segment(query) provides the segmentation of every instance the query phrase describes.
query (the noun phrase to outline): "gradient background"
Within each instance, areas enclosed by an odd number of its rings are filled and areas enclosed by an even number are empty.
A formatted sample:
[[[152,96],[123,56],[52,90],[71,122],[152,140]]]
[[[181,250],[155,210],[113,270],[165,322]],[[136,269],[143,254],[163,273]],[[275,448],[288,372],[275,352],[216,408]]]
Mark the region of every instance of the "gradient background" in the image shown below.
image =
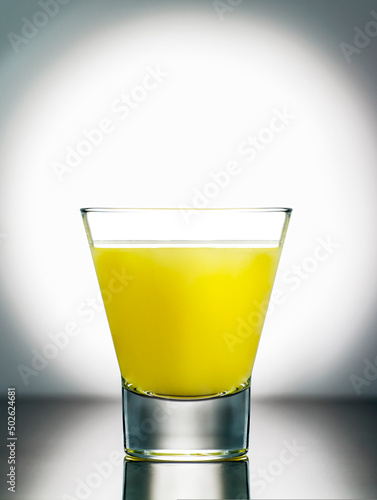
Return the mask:
[[[371,8],[377,12],[376,1],[325,0],[321,1],[244,1],[219,17],[212,1],[70,0],[16,52],[8,39],[10,31],[21,36],[24,15],[29,21],[42,7],[34,0],[1,1],[0,76],[1,85],[0,150],[0,199],[1,393],[5,395],[7,386],[16,386],[19,396],[119,396],[119,372],[104,311],[94,309],[90,317],[79,314],[99,292],[78,208],[86,206],[158,207],[192,205],[196,190],[203,191],[211,179],[210,173],[223,170],[229,161],[238,160],[242,171],[206,205],[210,207],[290,206],[294,211],[275,286],[283,292],[284,302],[273,310],[265,326],[253,375],[254,397],[359,397],[350,381],[351,374],[363,375],[365,358],[373,362],[377,355],[377,269],[376,248],[377,170],[376,127],[377,35],[347,63],[339,44],[354,44],[355,26],[362,28],[373,19]],[[114,130],[59,182],[51,164],[64,161],[67,147],[77,147],[84,131],[96,128],[102,119],[111,119]],[[26,386],[17,370],[20,364],[31,367],[33,349],[40,351],[70,322],[78,323],[81,332],[43,370],[30,377]],[[276,109],[287,109],[296,116],[251,162],[237,150],[240,144],[267,126]],[[168,74],[123,120],[111,105],[142,82],[147,66],[159,67]],[[337,245],[327,259],[316,264],[311,261],[320,237]],[[283,276],[305,261],[312,270],[293,287]],[[361,396],[376,396],[377,380],[361,387]]]
[[[275,287],[283,291],[285,299],[267,321],[254,372],[254,395],[298,395],[355,396],[349,377],[353,373],[362,375],[364,357],[373,360],[377,354],[376,327],[376,225],[377,189],[376,112],[377,38],[347,62],[338,44],[353,43],[354,26],[364,27],[376,2],[245,1],[220,18],[211,2],[73,1],[60,6],[60,11],[16,54],[6,35],[11,32],[21,35],[22,17],[30,19],[41,9],[35,1],[2,2],[1,29],[1,138],[0,147],[1,319],[2,343],[0,367],[3,392],[10,384],[26,395],[77,394],[118,394],[118,369],[104,313],[96,310],[94,316],[79,316],[77,310],[88,298],[97,296],[98,289],[78,209],[82,206],[155,207],[193,205],[194,189],[203,190],[211,178],[209,173],[224,169],[229,160],[239,161],[242,170],[207,206],[291,206],[295,210]],[[85,130],[92,130],[106,117],[113,121],[113,131],[71,172],[64,174],[60,183],[51,165],[55,161],[64,162],[67,146],[76,147]],[[26,387],[17,370],[19,363],[31,368],[32,348],[41,351],[50,340],[48,335],[57,333],[73,320],[82,330],[37,376],[31,376]],[[286,108],[296,116],[251,163],[237,151],[239,144],[268,125],[275,108]],[[148,66],[157,66],[168,74],[123,121],[111,108],[112,103],[141,83]],[[333,241],[338,247],[297,285],[283,282],[283,274],[313,255],[319,237]],[[362,387],[363,394],[375,395],[377,383]]]

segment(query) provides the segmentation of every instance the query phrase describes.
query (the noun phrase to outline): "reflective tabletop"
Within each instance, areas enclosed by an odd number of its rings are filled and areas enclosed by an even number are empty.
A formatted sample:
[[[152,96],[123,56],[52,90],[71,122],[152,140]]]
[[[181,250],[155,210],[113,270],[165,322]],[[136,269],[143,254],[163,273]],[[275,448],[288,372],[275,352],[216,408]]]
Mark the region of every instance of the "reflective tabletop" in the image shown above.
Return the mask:
[[[121,402],[112,400],[81,400],[63,399],[23,400],[18,397],[17,408],[16,477],[16,495],[7,491],[6,476],[9,470],[6,429],[6,401],[1,402],[1,470],[0,499],[15,498],[19,500],[108,500],[246,499],[251,498],[354,499],[377,498],[377,401],[271,401],[252,401],[251,444],[247,458],[241,460],[199,463],[157,463],[125,459],[122,447]]]

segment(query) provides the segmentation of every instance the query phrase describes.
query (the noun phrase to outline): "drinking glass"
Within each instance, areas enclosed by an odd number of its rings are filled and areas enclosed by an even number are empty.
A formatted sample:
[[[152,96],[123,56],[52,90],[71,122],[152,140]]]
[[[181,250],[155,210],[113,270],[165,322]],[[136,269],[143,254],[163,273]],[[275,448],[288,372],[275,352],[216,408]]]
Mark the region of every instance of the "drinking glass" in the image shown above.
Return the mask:
[[[123,430],[125,451],[130,457],[175,461],[214,460],[240,456],[247,452],[249,442],[250,380],[259,341],[291,213],[290,208],[236,209],[131,209],[85,208],[81,211],[114,344],[122,379]]]

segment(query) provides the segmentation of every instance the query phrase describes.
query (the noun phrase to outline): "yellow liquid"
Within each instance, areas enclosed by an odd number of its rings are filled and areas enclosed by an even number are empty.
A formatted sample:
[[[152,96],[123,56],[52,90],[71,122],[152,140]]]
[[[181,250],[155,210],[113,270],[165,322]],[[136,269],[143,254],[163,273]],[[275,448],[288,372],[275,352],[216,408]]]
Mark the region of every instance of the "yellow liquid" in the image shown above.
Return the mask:
[[[92,253],[122,376],[128,385],[139,391],[167,396],[188,397],[202,397],[235,391],[248,383],[252,370],[268,303],[280,256],[281,248],[218,248],[214,247],[174,248],[106,248],[92,247]]]

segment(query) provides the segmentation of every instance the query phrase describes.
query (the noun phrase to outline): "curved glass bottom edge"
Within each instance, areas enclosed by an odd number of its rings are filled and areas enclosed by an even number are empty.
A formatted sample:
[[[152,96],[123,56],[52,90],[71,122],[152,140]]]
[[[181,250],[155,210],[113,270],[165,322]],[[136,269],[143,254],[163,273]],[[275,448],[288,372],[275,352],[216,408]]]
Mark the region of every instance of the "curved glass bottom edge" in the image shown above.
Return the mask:
[[[203,395],[183,396],[177,395],[159,394],[148,391],[144,391],[141,389],[126,381],[122,375],[122,387],[128,391],[132,392],[141,396],[150,397],[158,399],[170,400],[175,401],[198,401],[207,399],[211,399],[220,398],[236,394],[245,390],[249,388],[251,384],[251,376],[245,382],[240,384],[239,386],[226,391],[225,390],[218,393],[209,394]]]
[[[156,450],[143,451],[130,449],[125,448],[126,460],[162,461],[165,462],[203,462],[220,461],[236,459],[238,460],[247,459],[246,453],[248,452],[248,448],[233,450],[204,450],[194,453],[190,450],[166,450],[163,452]]]

